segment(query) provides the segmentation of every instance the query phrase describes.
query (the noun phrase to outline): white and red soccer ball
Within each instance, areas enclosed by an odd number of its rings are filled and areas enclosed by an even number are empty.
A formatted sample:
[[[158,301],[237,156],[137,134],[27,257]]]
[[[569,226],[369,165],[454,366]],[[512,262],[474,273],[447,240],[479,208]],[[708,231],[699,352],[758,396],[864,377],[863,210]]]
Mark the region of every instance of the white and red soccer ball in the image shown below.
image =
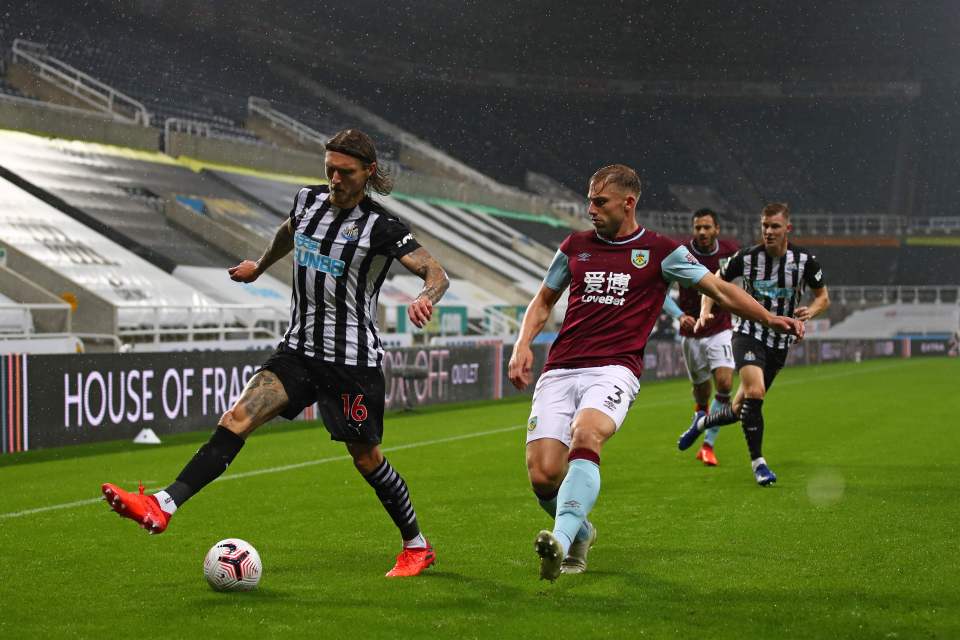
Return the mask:
[[[254,547],[242,539],[229,538],[217,542],[207,553],[204,562],[204,573],[207,581],[215,591],[243,591],[250,590],[256,587],[262,575],[262,563],[258,553]]]

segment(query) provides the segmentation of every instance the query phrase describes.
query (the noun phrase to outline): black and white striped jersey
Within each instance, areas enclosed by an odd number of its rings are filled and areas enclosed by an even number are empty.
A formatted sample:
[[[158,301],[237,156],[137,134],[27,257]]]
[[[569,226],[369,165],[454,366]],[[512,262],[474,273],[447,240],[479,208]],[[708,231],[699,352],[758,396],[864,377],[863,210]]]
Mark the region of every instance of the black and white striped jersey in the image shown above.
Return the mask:
[[[294,230],[293,290],[291,304],[291,321],[283,343],[306,356],[338,364],[374,367],[379,366],[383,356],[383,349],[377,331],[377,301],[380,289],[393,259],[405,255],[420,247],[405,224],[368,196],[352,209],[340,209],[330,204],[328,186],[307,186],[299,191],[290,214]]]
[[[776,315],[792,317],[807,285],[817,290],[825,285],[821,266],[813,255],[807,250],[788,243],[785,255],[780,257],[769,257],[762,244],[742,249],[721,266],[720,277],[729,282],[742,276],[743,289],[767,309]],[[793,342],[795,337],[785,334],[778,334],[756,322],[740,318],[735,331],[755,338],[769,347],[786,350]]]

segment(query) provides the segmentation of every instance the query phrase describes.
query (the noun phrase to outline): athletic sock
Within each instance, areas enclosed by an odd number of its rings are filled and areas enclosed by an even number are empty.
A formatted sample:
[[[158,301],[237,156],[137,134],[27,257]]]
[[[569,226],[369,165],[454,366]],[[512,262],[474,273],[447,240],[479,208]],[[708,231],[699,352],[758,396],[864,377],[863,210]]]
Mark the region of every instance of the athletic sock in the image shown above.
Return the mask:
[[[697,422],[697,429],[701,431],[711,428],[731,424],[738,421],[738,417],[733,413],[731,404],[719,405],[717,413],[712,413],[700,418]]]
[[[722,410],[723,406],[729,406],[729,394],[717,393],[710,405],[710,414],[718,413]],[[713,426],[705,430],[704,442],[706,445],[713,446],[719,433],[719,427]]]
[[[416,537],[410,540],[403,540],[403,548],[408,549],[406,548],[421,549],[426,548],[428,544],[424,536],[420,532]]]
[[[535,490],[534,492],[542,509],[552,518],[556,518],[556,510],[558,489],[549,494],[540,494]],[[574,540],[581,541],[585,541],[590,537],[591,529],[591,525],[585,520],[576,535]]]
[[[245,442],[244,438],[219,425],[208,441],[197,452],[178,475],[176,480],[164,490],[165,498],[171,499],[176,507],[180,506],[204,487],[222,474],[240,451]],[[165,502],[161,502],[162,509]]]
[[[741,410],[741,415],[742,427],[746,440],[751,459],[752,461],[762,457],[762,445],[764,426],[764,422],[762,412],[763,399],[745,398]]]
[[[560,487],[557,498],[557,512],[553,534],[562,544],[564,555],[568,554],[569,548],[594,505],[599,494],[600,486],[599,455],[588,449],[573,449],[569,455],[570,462],[566,476]]]
[[[754,473],[761,464],[766,465],[766,461],[762,456],[751,461],[751,466]]]
[[[375,491],[377,496],[399,530],[404,541],[415,540],[421,533],[413,506],[409,498],[409,492],[406,484],[402,477],[392,468],[385,457],[381,464],[373,471],[364,477]]]
[[[177,509],[177,506],[174,500],[167,491],[163,490],[153,494],[153,497],[157,500],[160,507],[163,511],[169,515],[173,515]]]

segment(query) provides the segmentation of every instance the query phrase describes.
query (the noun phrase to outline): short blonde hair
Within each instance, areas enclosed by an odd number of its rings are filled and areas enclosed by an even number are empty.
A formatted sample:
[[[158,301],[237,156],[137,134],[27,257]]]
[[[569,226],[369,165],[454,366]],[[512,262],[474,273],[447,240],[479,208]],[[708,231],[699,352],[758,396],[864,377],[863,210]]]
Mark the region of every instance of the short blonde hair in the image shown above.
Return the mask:
[[[789,221],[790,215],[790,211],[788,203],[778,202],[768,203],[763,209],[761,213],[761,217],[768,217],[782,214],[785,219]]]
[[[623,188],[639,197],[641,190],[641,183],[638,175],[631,167],[621,164],[614,164],[603,167],[595,172],[590,179],[590,185],[596,184],[601,188],[609,184],[612,184]]]

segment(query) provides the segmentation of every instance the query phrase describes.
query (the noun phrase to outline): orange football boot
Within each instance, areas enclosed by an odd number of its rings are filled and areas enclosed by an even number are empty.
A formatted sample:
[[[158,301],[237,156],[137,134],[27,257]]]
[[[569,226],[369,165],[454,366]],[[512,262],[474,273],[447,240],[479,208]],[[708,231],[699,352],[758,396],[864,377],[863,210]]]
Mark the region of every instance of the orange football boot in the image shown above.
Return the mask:
[[[171,516],[162,510],[156,498],[151,495],[144,495],[144,488],[142,484],[139,485],[139,493],[128,492],[110,483],[104,483],[101,488],[103,494],[109,506],[121,516],[133,520],[151,534],[160,534],[166,529]]]
[[[397,557],[396,565],[386,574],[386,577],[407,577],[419,575],[425,569],[435,563],[436,557],[433,548],[428,542],[426,547],[422,548],[405,548]]]
[[[718,463],[713,447],[708,444],[703,444],[696,455],[696,459],[701,461],[708,466],[716,466]]]

